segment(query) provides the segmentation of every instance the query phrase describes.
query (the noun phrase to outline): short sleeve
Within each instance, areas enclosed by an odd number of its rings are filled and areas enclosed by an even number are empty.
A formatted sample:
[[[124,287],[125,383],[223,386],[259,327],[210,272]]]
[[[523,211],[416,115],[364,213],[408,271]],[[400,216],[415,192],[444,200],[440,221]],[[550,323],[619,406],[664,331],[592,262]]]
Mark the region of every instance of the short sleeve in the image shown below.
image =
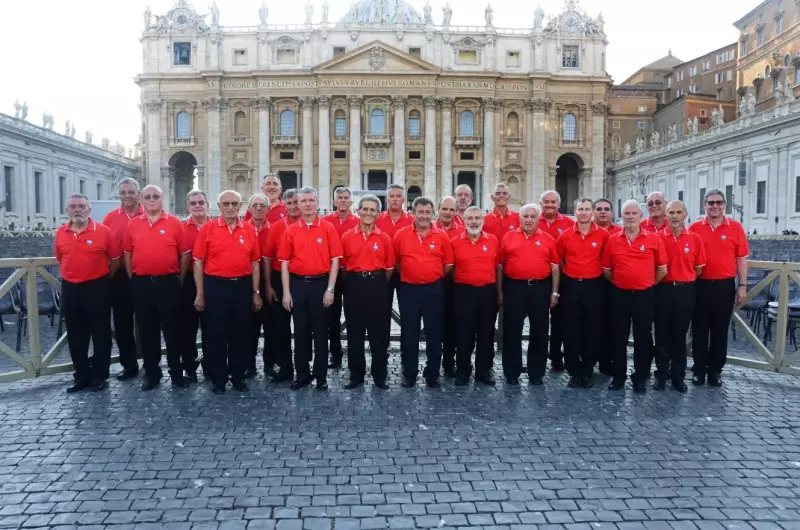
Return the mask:
[[[561,261],[561,260],[556,250],[556,242],[554,241],[551,246],[550,249],[551,250],[550,255],[551,264],[556,265],[560,265]]]
[[[325,227],[327,232],[328,240],[329,251],[331,260],[334,259],[341,258],[343,255],[343,250],[340,238],[334,226],[329,223]]]
[[[261,253],[263,258],[274,259],[276,254],[277,247],[279,242],[277,241],[278,237],[278,230],[271,228],[266,239],[266,242],[263,248],[260,248]]]
[[[657,237],[657,242],[655,250],[655,263],[657,267],[663,267],[667,266],[668,262],[668,258],[665,247],[663,241],[662,237]]]
[[[60,237],[62,233],[63,229],[59,229],[56,233],[54,240],[54,251],[56,260],[60,263],[63,256],[59,244],[61,237]]]
[[[556,252],[560,261],[564,261],[566,254],[566,250],[565,235],[561,235],[556,242]]]
[[[108,255],[111,260],[115,259],[119,259],[122,253],[122,249],[120,247],[118,239],[114,235],[110,229],[106,227],[104,230],[106,238],[108,243],[107,248]]]
[[[454,255],[452,245],[450,240],[445,234],[440,238],[443,242],[443,265],[454,265]]]
[[[178,243],[179,253],[182,254],[190,253],[192,250],[186,237],[184,227],[176,217],[175,221],[177,234],[176,238]]]
[[[612,254],[612,243],[609,238],[604,246],[602,254],[601,263],[602,268],[607,269],[613,269]]]
[[[206,222],[202,227],[196,239],[193,250],[193,259],[203,260],[206,259],[208,248],[207,241],[212,223]]]
[[[396,264],[395,252],[391,237],[387,234],[383,233],[384,245],[385,249],[386,269],[391,269],[395,268]]]
[[[697,254],[695,262],[695,266],[698,267],[705,266],[707,263],[707,258],[705,249],[705,245],[702,239],[698,236],[695,237],[697,248]]]
[[[737,258],[745,257],[749,256],[749,244],[745,233],[743,228],[741,224],[737,224],[738,237],[738,241],[736,253]]]
[[[124,241],[124,253],[133,253],[133,241],[130,228],[130,224],[128,228],[125,232]]]
[[[277,259],[280,261],[290,261],[293,254],[294,240],[294,235],[295,231],[293,228],[297,225],[293,225],[286,230],[278,245],[277,254]]]
[[[498,265],[505,265],[507,257],[507,238],[503,238],[501,242],[498,238]]]

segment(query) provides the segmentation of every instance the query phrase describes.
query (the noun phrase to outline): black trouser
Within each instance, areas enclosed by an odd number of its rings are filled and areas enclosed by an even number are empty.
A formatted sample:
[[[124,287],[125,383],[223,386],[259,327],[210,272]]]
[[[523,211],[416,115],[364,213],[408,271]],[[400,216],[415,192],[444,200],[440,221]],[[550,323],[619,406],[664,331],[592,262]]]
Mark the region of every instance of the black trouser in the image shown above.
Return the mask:
[[[393,304],[396,291],[397,293],[400,282],[399,280],[400,274],[396,271],[389,280],[388,283],[388,298],[387,305],[389,309],[389,320],[387,323],[389,336],[391,345],[391,327],[393,319]],[[402,354],[402,337],[399,344]],[[398,296],[398,312],[399,310],[399,294]]]
[[[292,319],[294,324],[295,338],[294,361],[298,381],[310,381],[312,372],[310,365],[313,358],[313,374],[318,383],[327,379],[328,354],[328,339],[327,335],[328,321],[328,308],[323,307],[323,298],[327,287],[329,274],[314,276],[303,276],[291,275],[290,286],[293,303]],[[312,341],[313,343],[313,357],[312,356]]]
[[[263,277],[260,281],[260,286],[261,296],[263,304],[260,310],[252,313],[251,317],[250,336],[250,341],[248,349],[248,361],[247,368],[256,371],[256,360],[258,352],[258,345],[260,336],[263,328],[264,334],[264,346],[262,355],[264,363],[264,367],[265,373],[272,370],[275,363],[274,349],[269,347],[268,343],[271,339],[268,327],[268,320],[269,308],[264,299],[265,291]]]
[[[134,329],[134,307],[130,279],[123,269],[115,274],[111,280],[112,309],[114,329],[114,337],[118,347],[120,364],[125,370],[138,371],[138,365],[136,343]]]
[[[571,376],[582,377],[590,377],[600,349],[602,349],[604,308],[606,281],[603,276],[590,279],[574,279],[562,274],[560,305],[563,313],[563,328],[564,353],[567,370]]]
[[[161,276],[133,276],[131,283],[133,291],[135,313],[139,329],[144,369],[147,377],[152,380],[160,380],[162,376],[160,367],[161,355],[161,336],[163,332],[167,350],[167,361],[170,374],[174,377],[183,376],[181,360],[181,347],[178,316],[181,293],[181,284],[178,276],[173,274]]]
[[[552,290],[551,278],[539,280],[516,280],[504,275],[503,282],[503,300],[504,307],[503,324],[503,337],[504,343],[502,357],[504,376],[508,379],[519,379],[522,367],[522,338],[524,322],[528,317],[530,334],[527,352],[527,371],[530,378],[543,377],[546,368],[548,339],[548,315]]]
[[[248,359],[248,342],[253,304],[252,289],[252,279],[251,275],[234,278],[225,278],[205,275],[204,283],[206,307],[201,317],[203,330],[204,343],[207,348],[204,352],[205,366],[209,370],[212,383],[216,385],[227,384],[229,371],[232,381],[243,381]]]
[[[183,369],[187,372],[195,372],[198,366],[197,335],[200,319],[200,315],[193,306],[196,298],[196,286],[191,271],[187,276],[182,286],[180,307],[178,311],[178,322],[180,337],[181,348],[180,352],[182,365]]]
[[[442,365],[445,370],[453,370],[456,365],[456,319],[454,288],[454,282],[452,278],[448,279],[443,279],[444,299],[443,328],[442,331]]]
[[[613,373],[614,377],[624,380],[627,378],[627,352],[628,340],[632,323],[633,327],[634,349],[634,372],[631,377],[635,381],[645,382],[650,376],[650,345],[652,341],[651,331],[655,312],[655,288],[651,287],[644,290],[624,290],[612,285],[610,295],[609,306],[611,317]]]
[[[610,293],[614,285],[603,277],[603,299],[606,305],[600,309],[597,318],[600,323],[601,329],[601,335],[600,344],[596,351],[597,355],[597,361],[600,371],[607,374],[613,373],[613,358],[611,346],[613,341],[612,326],[612,320],[610,311],[608,310],[607,303],[610,299]]]
[[[560,303],[550,309],[550,326],[549,349],[549,357],[552,363],[564,363],[564,353],[562,350],[563,339],[564,333],[563,329],[565,320],[564,315],[564,311]]]
[[[726,362],[728,333],[735,300],[735,278],[717,280],[708,280],[698,279],[695,284],[696,294],[696,300],[692,323],[693,373],[698,376],[713,375],[719,376]]]
[[[343,357],[343,353],[341,339],[341,316],[343,308],[343,294],[345,290],[345,285],[343,279],[342,268],[340,268],[335,284],[333,305],[328,310],[328,333],[330,356],[332,364],[340,364]]]
[[[459,323],[456,332],[457,355],[456,362],[457,374],[461,377],[467,377],[472,373],[471,357],[473,349],[475,350],[475,370],[477,376],[486,376],[491,368],[494,348],[494,325],[498,310],[497,303],[497,287],[495,283],[482,286],[478,286],[456,283],[454,287],[455,320]]]
[[[442,325],[443,323],[444,295],[443,281],[441,279],[432,283],[424,284],[413,284],[401,282],[398,288],[398,296],[400,309],[401,331],[401,354],[404,378],[410,381],[416,380],[419,368],[420,317],[424,324],[426,343],[426,354],[427,360],[423,375],[426,381],[437,381],[441,364]]]
[[[656,313],[655,341],[658,354],[656,358],[657,377],[665,379],[670,374],[673,381],[682,381],[685,377],[687,361],[686,336],[692,316],[695,300],[695,289],[694,282],[680,283],[676,282],[660,283],[656,288]]]
[[[390,318],[386,299],[389,295],[388,284],[385,271],[381,270],[367,273],[351,272],[346,274],[345,287],[347,294],[344,300],[344,308],[347,325],[347,350],[351,381],[363,381],[366,373],[365,344],[365,334],[368,335],[371,353],[371,374],[374,381],[385,382],[387,374],[389,335],[385,322]]]
[[[93,381],[98,382],[108,379],[112,343],[110,326],[111,294],[110,280],[105,276],[94,280],[80,283],[73,283],[63,280],[62,285],[61,311],[66,325],[68,346],[75,371],[74,378],[77,383],[87,385]],[[91,359],[87,356],[91,339],[93,347],[93,355]],[[121,271],[117,274],[125,274]]]
[[[271,350],[270,358],[274,358],[280,369],[281,373],[293,374],[294,370],[292,354],[291,333],[291,324],[292,314],[282,307],[283,289],[280,271],[271,270],[271,284],[278,300],[270,303],[268,310],[268,327],[270,340],[265,342],[265,356],[267,347]]]

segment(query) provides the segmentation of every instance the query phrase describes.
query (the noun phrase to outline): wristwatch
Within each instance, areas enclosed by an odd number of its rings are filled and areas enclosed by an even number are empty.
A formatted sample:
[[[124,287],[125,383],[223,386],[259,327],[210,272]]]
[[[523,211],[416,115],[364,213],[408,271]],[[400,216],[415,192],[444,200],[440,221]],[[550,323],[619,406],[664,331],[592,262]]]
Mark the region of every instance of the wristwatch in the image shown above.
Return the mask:
[[[254,294],[260,295],[260,290],[254,290],[253,293]]]
[[[336,289],[328,287],[327,289],[326,287],[326,292],[334,293]]]
[[[556,298],[560,298],[560,294],[556,292],[553,292],[552,295],[558,297]]]

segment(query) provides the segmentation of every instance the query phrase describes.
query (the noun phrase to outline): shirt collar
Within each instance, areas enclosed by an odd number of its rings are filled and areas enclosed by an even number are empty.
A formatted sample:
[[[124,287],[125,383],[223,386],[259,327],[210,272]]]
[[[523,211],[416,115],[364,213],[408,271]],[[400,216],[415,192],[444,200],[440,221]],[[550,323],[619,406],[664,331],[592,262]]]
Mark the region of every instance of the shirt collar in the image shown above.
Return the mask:
[[[298,223],[305,228],[316,227],[322,226],[321,225],[321,218],[317,214],[311,224],[306,223],[302,216],[298,219]]]
[[[199,227],[200,225],[197,224],[192,216],[191,216],[187,219],[186,224],[189,226],[195,226]],[[206,216],[206,222],[210,221],[212,217]]]
[[[94,220],[90,217],[88,220],[87,227],[82,231],[95,231],[96,229],[96,224]],[[66,225],[66,230],[71,231],[72,231],[72,221],[68,221]]]
[[[594,232],[600,230],[600,227],[594,221],[590,223],[590,228],[589,233]],[[580,232],[578,223],[576,221],[573,227],[573,231],[577,233],[579,233]]]
[[[382,233],[378,227],[376,226],[378,225],[373,225],[373,227],[372,234],[380,236]],[[359,223],[353,229],[356,234],[362,234],[364,233]]]
[[[637,240],[640,236],[648,237],[650,233],[646,230],[640,228],[639,235],[636,236]],[[618,237],[627,237],[627,235],[625,231],[623,226],[622,228],[618,233]]]
[[[482,230],[478,238],[475,243],[476,243],[482,239],[486,239],[488,237],[487,236],[486,232]],[[463,239],[470,239],[469,234],[465,231],[461,233],[460,238]]]
[[[257,227],[252,217],[246,222],[249,224],[258,232],[259,231],[270,227],[270,224],[265,218],[264,223],[260,229]]]
[[[557,215],[555,219],[551,222],[543,215],[540,217],[540,220],[544,220],[548,225],[549,226],[551,226],[557,222],[558,222],[564,219],[563,215],[559,213],[557,213]]]
[[[729,226],[730,224],[730,220],[727,216],[723,215],[723,219],[722,226]],[[708,215],[706,215],[703,220],[703,224],[711,226]]]
[[[494,216],[499,217],[502,219],[514,213],[511,209],[507,207],[505,215],[501,214],[498,210],[496,206],[494,209],[493,207],[492,213]]]
[[[436,224],[436,222],[435,222],[431,224],[431,226],[429,234],[424,237],[427,237],[432,234],[437,234],[439,233],[439,229]],[[415,222],[410,226],[412,226],[414,231],[417,235],[421,237],[419,233]]]
[[[132,218],[145,213],[144,209],[142,205],[139,205],[139,206],[136,213],[132,216],[128,216],[127,211],[122,207],[121,207],[117,210],[118,214],[123,215],[125,215],[132,219]]]
[[[233,228],[243,228],[244,224],[241,218],[237,217],[237,219],[236,226]],[[225,226],[227,226],[227,224],[221,215],[218,219],[218,224],[220,227]]]
[[[528,238],[544,234],[544,233],[541,229],[537,228],[531,236],[527,236],[521,227],[520,227],[515,230],[515,231],[521,233],[524,237]]]
[[[162,210],[156,222],[167,219],[168,215],[167,215],[166,211]],[[145,220],[149,221],[149,219],[146,213],[142,213],[139,218],[143,220]]]

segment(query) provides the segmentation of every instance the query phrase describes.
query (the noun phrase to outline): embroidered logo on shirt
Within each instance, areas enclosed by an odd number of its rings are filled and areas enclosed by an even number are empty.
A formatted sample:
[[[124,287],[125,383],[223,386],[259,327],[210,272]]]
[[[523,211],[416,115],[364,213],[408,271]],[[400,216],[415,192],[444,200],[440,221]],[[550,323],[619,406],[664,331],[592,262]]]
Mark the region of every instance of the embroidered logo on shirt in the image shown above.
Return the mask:
[[[563,230],[564,229],[558,228],[557,227],[557,232],[561,233]]]
[[[591,245],[593,248],[597,247],[597,242],[592,242]]]
[[[690,250],[688,246],[687,245],[684,249],[684,253],[687,254],[691,251]]]
[[[93,241],[91,240],[87,240],[87,245],[93,245]]]
[[[278,214],[280,215],[280,218],[284,218],[285,216],[285,214],[283,213]]]
[[[244,244],[244,240],[243,236],[240,235],[239,238],[239,242],[242,246]]]
[[[646,246],[642,245],[639,250],[641,251],[639,252],[643,252],[645,251],[645,247]]]
[[[164,229],[160,229],[159,231],[160,235],[165,235],[166,231]]]
[[[372,249],[375,251],[377,251],[379,250],[379,246],[377,242],[376,241],[373,245]]]
[[[487,246],[485,244],[483,245],[482,246],[482,250],[483,252],[487,252],[488,250]]]
[[[430,249],[433,250],[435,249],[435,243],[430,243],[429,246]]]
[[[535,243],[536,246],[541,246],[541,241],[539,240],[538,239]]]
[[[515,226],[513,225],[509,225],[509,231],[513,231],[515,228]]]
[[[323,238],[320,237],[316,238],[316,240],[317,244],[321,245],[323,242]]]
[[[721,240],[725,241],[728,238],[724,235],[722,235],[721,238]]]

